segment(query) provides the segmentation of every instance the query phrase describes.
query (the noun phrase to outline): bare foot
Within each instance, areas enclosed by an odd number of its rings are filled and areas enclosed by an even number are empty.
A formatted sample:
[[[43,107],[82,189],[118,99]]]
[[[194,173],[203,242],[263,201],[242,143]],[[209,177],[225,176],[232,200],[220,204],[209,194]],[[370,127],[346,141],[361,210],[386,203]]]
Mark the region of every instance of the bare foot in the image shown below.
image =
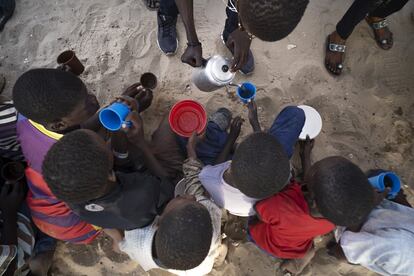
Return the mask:
[[[332,32],[327,38],[327,42],[325,60],[325,66],[327,70],[333,74],[338,75],[342,74],[341,73],[343,68],[343,64],[345,47],[336,47],[331,48],[330,49],[329,44],[343,45],[344,46],[346,41],[340,37],[336,31]]]
[[[370,25],[374,32],[375,39],[379,47],[383,49],[384,50],[388,50],[392,48],[393,44],[393,34],[387,26],[388,24],[385,18],[373,17],[366,16],[366,22]]]
[[[297,275],[303,271],[304,269],[310,262],[313,258],[315,254],[315,250],[313,246],[302,259],[296,259],[286,260],[282,263],[281,268],[284,273],[290,275]]]

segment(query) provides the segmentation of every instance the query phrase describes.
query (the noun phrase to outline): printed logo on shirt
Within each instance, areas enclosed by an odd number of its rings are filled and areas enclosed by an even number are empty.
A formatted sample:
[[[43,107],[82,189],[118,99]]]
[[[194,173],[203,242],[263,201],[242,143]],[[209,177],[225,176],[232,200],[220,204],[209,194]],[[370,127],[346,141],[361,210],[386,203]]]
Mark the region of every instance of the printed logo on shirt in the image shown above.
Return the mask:
[[[85,210],[92,212],[100,212],[104,210],[104,207],[101,206],[97,204],[89,204],[84,206]]]

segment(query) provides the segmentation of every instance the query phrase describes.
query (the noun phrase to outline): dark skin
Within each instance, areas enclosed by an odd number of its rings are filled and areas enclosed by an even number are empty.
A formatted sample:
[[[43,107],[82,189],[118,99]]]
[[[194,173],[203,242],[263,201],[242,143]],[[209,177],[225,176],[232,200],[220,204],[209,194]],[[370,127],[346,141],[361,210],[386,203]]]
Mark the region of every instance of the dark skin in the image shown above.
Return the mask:
[[[344,53],[340,52],[334,52],[327,50],[325,58],[325,65],[329,72],[335,75],[341,75],[343,67],[338,66],[339,64],[343,64],[344,58]],[[375,37],[376,42],[382,49],[387,50],[391,49],[393,45],[392,32],[387,27],[377,30],[373,29]],[[328,43],[332,43],[340,45],[346,45],[346,40],[340,37],[338,33],[335,31],[329,35],[328,39]],[[384,18],[372,17],[367,16],[366,20],[369,25],[384,20]],[[388,41],[384,45],[380,42],[384,40]]]
[[[229,133],[227,141],[222,151],[219,155],[215,161],[215,164],[219,164],[225,162],[227,159],[230,153],[233,149],[236,141],[239,136],[241,131],[241,127],[244,121],[240,116],[237,116],[237,117],[233,119],[231,124],[230,127],[230,133]]]
[[[22,202],[24,198],[24,190],[23,183],[19,182],[3,185],[0,194],[0,206],[1,214],[3,221],[3,226],[1,236],[1,244],[6,245],[17,245],[18,240],[17,233],[17,211]],[[9,266],[5,274],[3,275],[13,275],[17,267],[16,257]]]
[[[203,65],[202,51],[202,47],[200,43],[195,29],[193,7],[193,0],[175,0],[176,4],[185,26],[188,43],[188,46],[181,58],[182,62],[194,67],[199,67]],[[250,48],[251,40],[247,32],[237,29],[232,33],[231,33],[226,44],[229,48],[233,50],[234,59],[230,67],[232,72],[235,72],[241,69],[247,61],[248,53]]]

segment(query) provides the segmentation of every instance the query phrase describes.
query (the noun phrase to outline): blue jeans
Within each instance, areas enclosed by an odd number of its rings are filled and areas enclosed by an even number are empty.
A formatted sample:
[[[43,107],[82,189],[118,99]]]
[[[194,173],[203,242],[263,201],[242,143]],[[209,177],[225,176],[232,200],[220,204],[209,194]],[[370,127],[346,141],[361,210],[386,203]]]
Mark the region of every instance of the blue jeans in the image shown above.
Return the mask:
[[[303,128],[305,121],[305,115],[303,110],[295,106],[288,106],[283,109],[278,115],[272,125],[268,132],[270,134],[276,138],[285,150],[289,158],[292,157],[295,145]]]
[[[219,126],[215,122],[209,121],[207,125],[206,131],[205,138],[203,142],[198,144],[196,149],[197,157],[206,165],[214,165],[217,158],[222,151],[227,141],[228,135],[227,131],[221,130]],[[180,137],[177,136],[177,140],[180,147],[186,155],[186,145],[188,141],[188,138]]]
[[[276,138],[285,150],[289,158],[293,156],[294,147],[299,137],[305,122],[305,115],[303,110],[295,106],[288,106],[281,111],[276,118],[268,132],[270,134]],[[216,159],[223,149],[227,141],[228,136],[227,132],[220,129],[216,123],[210,121],[207,126],[205,139],[202,143],[198,144],[196,150],[198,158],[206,165],[213,165]],[[188,138],[178,137],[177,140],[182,150],[186,153],[186,146]]]

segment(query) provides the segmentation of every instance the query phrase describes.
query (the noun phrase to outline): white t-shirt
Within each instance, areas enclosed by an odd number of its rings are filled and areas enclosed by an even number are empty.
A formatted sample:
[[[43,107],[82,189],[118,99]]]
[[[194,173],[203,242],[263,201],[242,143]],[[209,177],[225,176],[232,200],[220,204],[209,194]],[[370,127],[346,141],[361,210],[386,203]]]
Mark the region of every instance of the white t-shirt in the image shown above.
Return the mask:
[[[342,227],[338,228],[336,235],[337,240],[339,240],[348,262],[361,265],[373,271],[382,275],[414,275],[414,209],[392,202],[388,200],[384,200],[381,204],[372,211],[359,233],[346,230]]]
[[[254,208],[253,208],[255,204],[259,199],[252,198],[245,195],[239,190],[231,186],[224,181],[223,175],[226,170],[230,167],[231,161],[230,161],[213,166],[209,165],[204,167],[201,172],[199,176],[201,182],[205,189],[207,190],[211,197],[218,206],[224,208],[234,215],[244,217],[250,216],[255,214]]]

